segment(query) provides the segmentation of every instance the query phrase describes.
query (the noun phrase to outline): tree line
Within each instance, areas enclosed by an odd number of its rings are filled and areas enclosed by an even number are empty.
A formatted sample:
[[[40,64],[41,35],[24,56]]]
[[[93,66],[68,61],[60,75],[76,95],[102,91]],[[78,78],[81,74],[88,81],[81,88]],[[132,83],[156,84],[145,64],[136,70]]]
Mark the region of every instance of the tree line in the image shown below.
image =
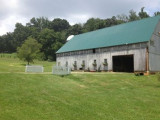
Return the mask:
[[[138,20],[149,17],[151,16],[145,11],[143,6],[138,14],[133,10],[130,10],[128,16],[124,14],[111,17],[111,18],[104,19],[96,18],[91,18],[87,20],[85,24],[80,24],[70,25],[68,21],[64,19],[56,18],[52,20],[49,20],[49,19],[45,17],[41,17],[37,18],[33,17],[26,25],[22,25],[21,23],[17,23],[15,24],[15,28],[13,32],[9,32],[4,35],[0,36],[0,53],[13,53],[17,51],[17,48],[21,46],[28,37],[35,39],[41,46],[40,53],[41,51],[41,58],[44,60],[55,60],[56,58],[55,52],[64,44],[66,43],[66,40],[69,35],[75,35],[87,32],[92,31],[103,28],[128,22]],[[160,12],[156,12],[155,11],[154,16],[160,15]]]

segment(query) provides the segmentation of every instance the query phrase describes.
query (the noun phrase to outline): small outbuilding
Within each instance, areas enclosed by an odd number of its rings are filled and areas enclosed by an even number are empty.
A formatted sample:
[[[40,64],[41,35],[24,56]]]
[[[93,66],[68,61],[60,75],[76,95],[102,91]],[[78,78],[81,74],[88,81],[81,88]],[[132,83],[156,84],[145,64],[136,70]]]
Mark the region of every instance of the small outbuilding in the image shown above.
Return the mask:
[[[146,18],[144,19],[135,21],[114,26],[105,28],[90,32],[78,35],[76,35],[57,51],[56,55],[57,57],[56,62],[57,60],[57,66],[67,66],[74,70],[103,70],[117,72],[155,72],[160,71],[160,15],[155,17]]]

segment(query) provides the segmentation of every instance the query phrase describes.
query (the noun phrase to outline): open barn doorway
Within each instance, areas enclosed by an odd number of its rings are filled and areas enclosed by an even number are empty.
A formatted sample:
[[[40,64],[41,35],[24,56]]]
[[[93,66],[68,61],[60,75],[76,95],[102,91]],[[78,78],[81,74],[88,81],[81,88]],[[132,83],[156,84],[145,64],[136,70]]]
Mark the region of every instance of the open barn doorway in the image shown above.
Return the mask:
[[[134,72],[134,56],[132,55],[123,55],[119,56],[114,56],[112,57],[113,63],[113,72]]]

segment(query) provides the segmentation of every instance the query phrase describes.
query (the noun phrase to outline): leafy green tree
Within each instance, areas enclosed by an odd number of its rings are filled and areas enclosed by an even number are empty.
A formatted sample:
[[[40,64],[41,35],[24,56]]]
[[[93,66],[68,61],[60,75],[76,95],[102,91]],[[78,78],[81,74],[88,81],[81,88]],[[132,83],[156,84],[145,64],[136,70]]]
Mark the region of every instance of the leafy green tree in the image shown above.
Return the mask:
[[[3,45],[6,45],[4,39],[3,40],[2,36],[0,36],[0,47],[1,45],[0,49],[0,53],[3,53],[5,50],[5,46]]]
[[[37,56],[40,51],[41,45],[42,44],[39,44],[36,40],[31,37],[30,37],[26,39],[24,43],[23,45],[22,43],[22,46],[17,48],[17,54],[19,58],[20,59],[26,61],[27,61],[28,65],[29,65],[30,62],[34,62],[33,61]]]
[[[43,52],[45,56],[44,57],[44,58],[42,59],[47,60],[50,55],[50,60],[52,55],[53,56],[54,52],[51,46],[56,42],[56,35],[54,31],[50,29],[46,29],[48,28],[44,29],[40,32],[38,39],[38,42],[42,44],[41,52]],[[51,58],[53,59],[53,57]]]
[[[29,27],[29,30],[31,34],[30,36],[36,39],[37,41],[38,39],[38,37],[40,33],[37,27]]]
[[[47,29],[42,30],[39,35],[38,39],[39,43],[43,44],[42,45],[41,52],[43,52],[45,56],[44,59],[45,60],[49,60],[47,59],[54,60],[56,59],[55,52],[65,43],[66,39],[65,34],[62,32],[56,32],[50,29],[45,28]],[[57,44],[57,48],[56,46]]]
[[[141,19],[151,17],[147,14],[148,13],[144,11],[144,8],[146,7],[142,7],[140,12],[138,14]]]
[[[117,19],[119,22],[120,23],[124,23],[129,21],[129,19],[127,15],[123,14],[119,15],[117,15]]]
[[[112,15],[112,18],[109,18],[105,20],[105,26],[108,27],[115,25],[120,24],[114,15],[113,17]]]
[[[67,30],[68,35],[77,35],[82,33],[83,31],[82,32],[83,28],[81,24],[76,24],[72,26]]]
[[[137,16],[136,12],[134,10],[130,10],[129,13],[129,21],[133,21],[141,19],[138,17],[140,16]]]
[[[105,27],[105,21],[101,19],[97,18],[90,18],[90,20],[89,18],[85,24],[84,24],[83,28],[83,32],[86,32],[95,30],[100,29]]]
[[[160,15],[160,14],[159,10],[158,12],[156,12],[155,11],[154,16]]]
[[[31,34],[30,29],[29,31],[29,27],[24,26],[20,23],[16,23],[15,27],[16,27],[14,30],[13,34],[14,36],[14,41],[13,41],[16,47],[16,48],[22,45],[22,44]]]
[[[56,32],[60,32],[66,30],[70,27],[70,25],[68,21],[64,19],[57,18],[55,19],[51,22],[50,29],[52,29]]]
[[[56,39],[57,37],[56,42],[61,42],[59,43],[65,44],[66,42],[67,37],[69,36],[66,31],[61,31],[63,32],[56,32]]]
[[[0,37],[0,52],[2,52],[11,53],[16,51],[14,43],[14,38],[13,33],[8,33]]]
[[[30,21],[30,22],[25,25],[29,27],[33,27],[37,28],[38,31],[41,31],[42,29],[49,28],[51,24],[51,21],[47,20],[49,19],[45,17],[41,17],[37,18],[33,17]]]

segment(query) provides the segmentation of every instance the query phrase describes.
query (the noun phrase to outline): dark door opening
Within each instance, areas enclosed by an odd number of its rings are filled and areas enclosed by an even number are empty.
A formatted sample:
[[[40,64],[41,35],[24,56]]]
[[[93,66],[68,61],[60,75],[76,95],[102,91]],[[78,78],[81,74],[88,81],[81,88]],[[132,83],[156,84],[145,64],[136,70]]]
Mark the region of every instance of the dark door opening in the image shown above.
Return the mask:
[[[114,56],[112,57],[113,63],[113,71],[116,72],[134,72],[134,56],[132,55],[123,55],[121,56]]]

